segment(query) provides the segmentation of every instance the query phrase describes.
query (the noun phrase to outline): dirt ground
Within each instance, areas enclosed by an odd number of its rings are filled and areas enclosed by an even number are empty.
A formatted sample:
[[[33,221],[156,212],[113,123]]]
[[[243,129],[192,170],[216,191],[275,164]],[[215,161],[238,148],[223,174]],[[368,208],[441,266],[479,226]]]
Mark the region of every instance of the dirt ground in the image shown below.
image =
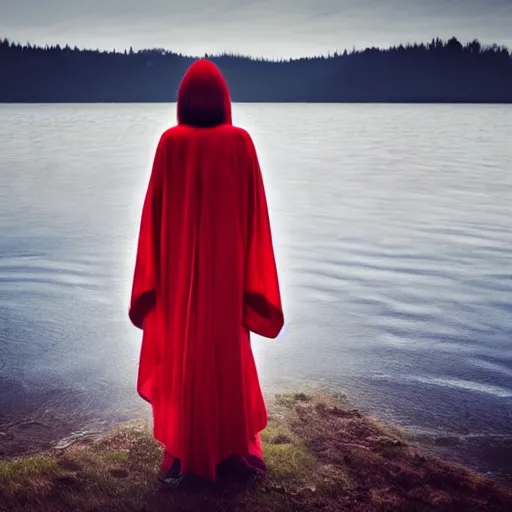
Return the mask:
[[[121,425],[103,434],[33,455],[0,460],[0,511],[71,511],[220,511],[254,512],[273,511],[422,511],[501,512],[512,511],[512,489],[462,467],[427,454],[409,443],[399,430],[386,426],[350,407],[343,397],[310,396],[298,393],[277,396],[269,406],[271,419],[264,436],[266,462],[269,470],[267,476],[244,480],[220,480],[214,484],[200,484],[188,489],[173,489],[160,484],[156,477],[162,453],[153,439],[150,425],[144,421]]]

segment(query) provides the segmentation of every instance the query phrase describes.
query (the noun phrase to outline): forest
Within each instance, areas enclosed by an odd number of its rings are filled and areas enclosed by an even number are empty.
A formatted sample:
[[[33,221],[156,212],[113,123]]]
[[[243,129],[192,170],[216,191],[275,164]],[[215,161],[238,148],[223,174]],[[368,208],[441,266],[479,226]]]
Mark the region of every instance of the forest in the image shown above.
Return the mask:
[[[512,55],[508,48],[499,44],[485,45],[476,40],[464,44],[454,37],[448,40],[434,39],[430,42],[395,46],[385,49],[375,47],[300,59],[267,60],[232,54],[205,56],[217,64],[229,83],[233,102],[369,102],[512,103]],[[37,46],[12,42],[0,38],[0,102],[53,102],[174,102],[181,77],[195,58],[163,49],[104,51],[55,46]]]

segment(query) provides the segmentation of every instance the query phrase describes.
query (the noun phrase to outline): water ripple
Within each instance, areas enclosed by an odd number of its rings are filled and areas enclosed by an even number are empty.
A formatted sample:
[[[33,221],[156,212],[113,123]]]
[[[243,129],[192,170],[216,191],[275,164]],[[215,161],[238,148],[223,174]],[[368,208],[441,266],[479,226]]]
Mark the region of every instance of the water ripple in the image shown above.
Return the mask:
[[[510,428],[512,359],[512,269],[509,256],[512,246],[512,116],[508,106],[328,105],[238,105],[237,122],[250,129],[261,155],[287,323],[278,343],[257,342],[266,355],[257,362],[269,385],[283,380],[301,383],[308,380],[335,383],[372,410],[416,425],[469,431],[475,435]],[[156,140],[169,121],[168,105],[29,106],[0,107],[0,140],[7,141],[0,155],[0,333],[2,378],[22,380],[27,403],[47,400],[50,383],[59,381],[65,403],[106,410],[132,397],[141,335],[129,326],[126,313],[140,211]],[[1,402],[17,408],[17,394],[10,386]],[[500,125],[489,137],[481,138],[484,127]],[[21,142],[31,140],[36,154]]]
[[[12,256],[0,259],[0,284],[3,290],[21,288],[30,290],[30,286],[34,284],[39,284],[47,286],[64,287],[77,287],[93,289],[100,285],[103,272],[93,265],[84,262],[56,261],[51,261],[33,257],[17,257],[14,262]],[[26,260],[22,264],[20,260]]]

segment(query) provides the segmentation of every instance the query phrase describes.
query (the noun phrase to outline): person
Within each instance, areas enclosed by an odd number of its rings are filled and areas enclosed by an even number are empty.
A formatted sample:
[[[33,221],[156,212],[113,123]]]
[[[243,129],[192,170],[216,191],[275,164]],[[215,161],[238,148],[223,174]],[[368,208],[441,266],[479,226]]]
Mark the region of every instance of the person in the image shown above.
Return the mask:
[[[143,331],[137,385],[138,394],[152,405],[155,438],[165,450],[159,478],[166,483],[190,474],[213,482],[224,473],[250,474],[265,471],[261,435],[267,424],[267,412],[250,343],[250,332],[275,339],[283,327],[284,319],[264,185],[255,147],[248,132],[232,124],[230,94],[221,71],[210,61],[202,59],[193,63],[183,77],[177,99],[177,125],[164,132],[159,141],[142,210],[129,314],[130,321]]]

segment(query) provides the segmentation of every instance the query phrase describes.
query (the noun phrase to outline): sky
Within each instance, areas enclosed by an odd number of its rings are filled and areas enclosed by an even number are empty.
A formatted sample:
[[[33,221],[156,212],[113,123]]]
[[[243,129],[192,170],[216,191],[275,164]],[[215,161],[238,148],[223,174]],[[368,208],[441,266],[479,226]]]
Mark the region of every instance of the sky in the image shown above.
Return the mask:
[[[284,58],[323,54],[335,51],[372,46],[385,47],[399,43],[428,41],[435,37],[446,39],[455,36],[464,42],[477,38],[484,43],[496,42],[512,48],[512,0],[188,0],[184,1],[164,0],[0,0],[0,35],[21,43],[75,45],[82,48],[118,49],[162,48],[194,56],[228,51],[259,57]]]

